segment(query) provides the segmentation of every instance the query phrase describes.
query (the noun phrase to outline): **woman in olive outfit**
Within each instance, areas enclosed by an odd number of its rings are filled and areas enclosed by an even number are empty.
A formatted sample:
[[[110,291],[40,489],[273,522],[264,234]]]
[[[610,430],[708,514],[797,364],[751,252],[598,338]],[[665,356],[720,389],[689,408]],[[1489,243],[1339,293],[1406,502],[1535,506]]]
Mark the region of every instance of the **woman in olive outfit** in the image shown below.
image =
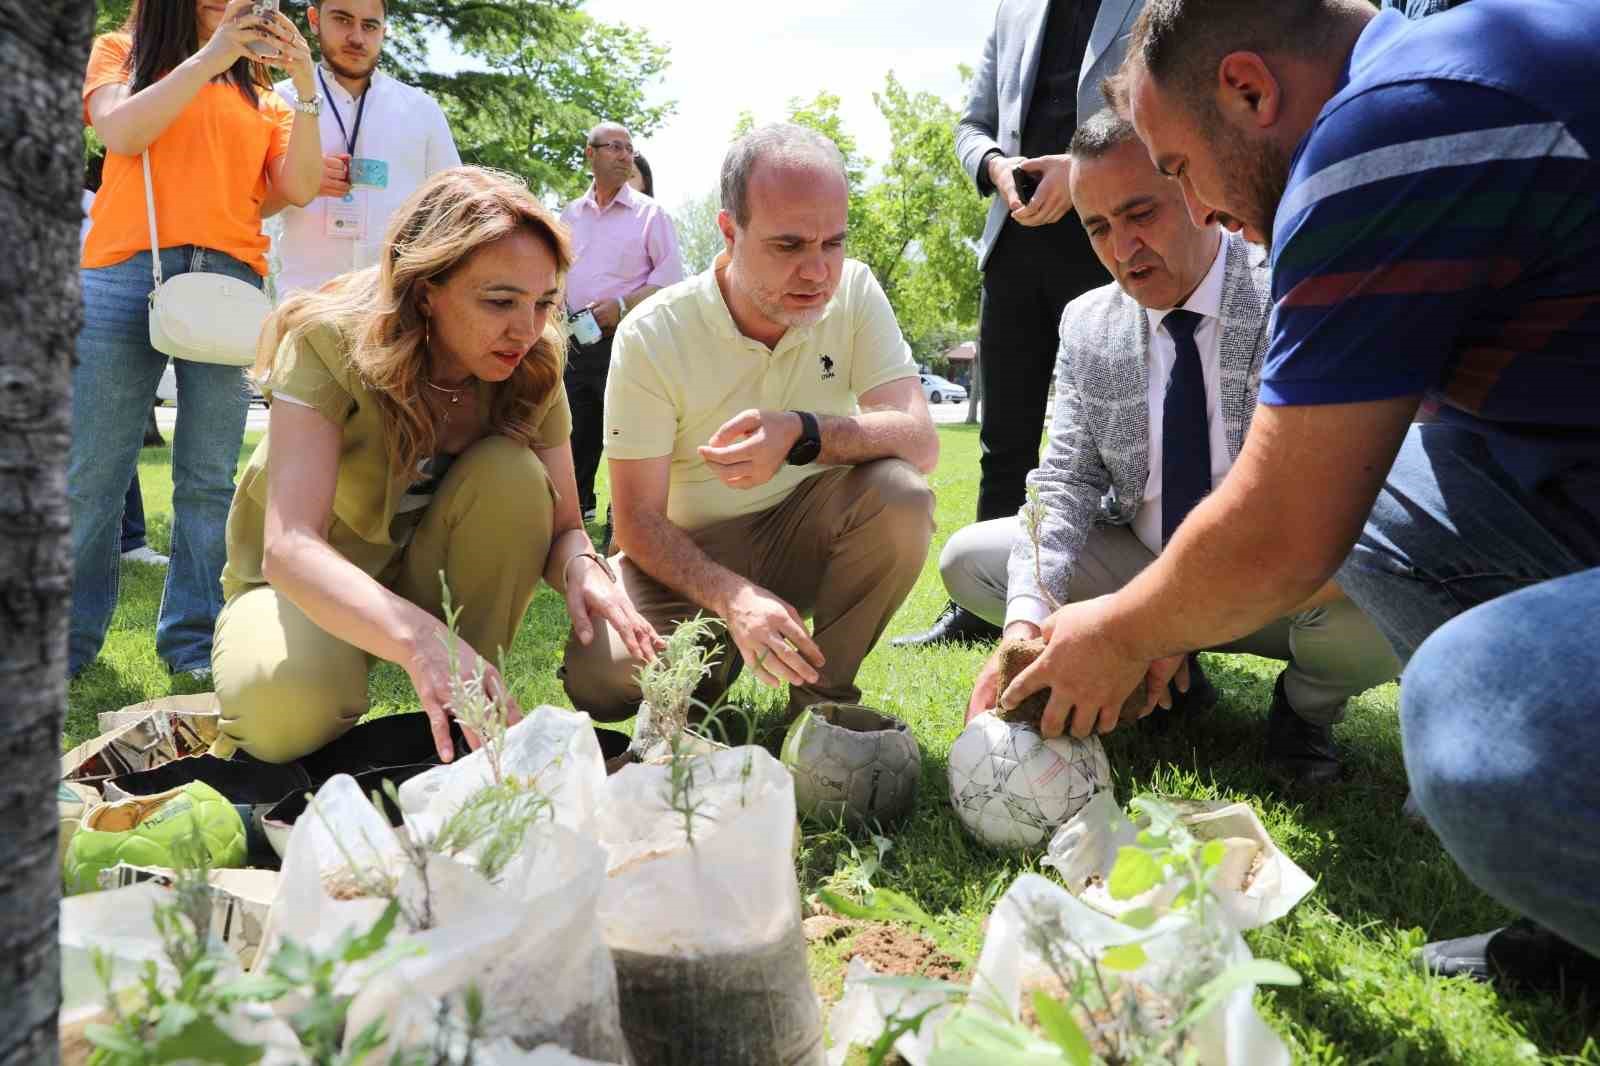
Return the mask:
[[[269,427],[238,487],[228,521],[223,607],[214,639],[213,670],[222,716],[219,756],[239,749],[271,763],[297,759],[341,735],[366,712],[368,669],[375,658],[398,663],[407,671],[428,717],[442,759],[452,759],[448,725],[449,668],[441,603],[441,570],[459,607],[463,674],[510,646],[541,576],[564,595],[575,633],[586,644],[603,618],[646,660],[662,645],[592,548],[580,520],[569,440],[570,415],[562,383],[561,285],[572,258],[567,236],[556,219],[517,179],[462,166],[433,176],[393,217],[382,263],[287,300],[264,328],[255,376],[272,401]]]

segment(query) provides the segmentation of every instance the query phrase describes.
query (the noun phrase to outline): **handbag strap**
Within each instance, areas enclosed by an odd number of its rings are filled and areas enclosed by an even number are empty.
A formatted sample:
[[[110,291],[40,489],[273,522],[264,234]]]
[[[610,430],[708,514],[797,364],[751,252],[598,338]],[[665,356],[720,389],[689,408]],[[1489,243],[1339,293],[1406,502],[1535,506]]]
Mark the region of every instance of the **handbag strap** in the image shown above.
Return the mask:
[[[148,222],[151,244],[154,285],[158,290],[163,283],[163,278],[160,259],[160,251],[157,234],[156,215],[149,153],[147,148],[142,154],[144,183]]]

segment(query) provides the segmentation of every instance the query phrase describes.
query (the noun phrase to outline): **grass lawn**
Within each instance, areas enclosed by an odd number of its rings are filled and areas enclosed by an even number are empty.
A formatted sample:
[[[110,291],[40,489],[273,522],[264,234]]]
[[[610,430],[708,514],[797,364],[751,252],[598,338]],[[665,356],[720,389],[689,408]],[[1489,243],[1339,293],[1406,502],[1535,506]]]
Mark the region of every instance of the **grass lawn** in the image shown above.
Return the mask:
[[[1425,940],[1474,933],[1503,923],[1508,915],[1461,876],[1432,836],[1399,816],[1406,789],[1396,719],[1397,689],[1391,684],[1355,700],[1339,733],[1351,770],[1347,784],[1327,798],[1286,801],[1275,795],[1260,767],[1261,727],[1279,664],[1244,656],[1207,656],[1206,667],[1223,698],[1214,713],[1157,736],[1121,729],[1106,742],[1120,800],[1147,789],[1189,797],[1242,799],[1254,803],[1278,842],[1320,885],[1285,920],[1247,936],[1256,955],[1284,961],[1305,976],[1301,988],[1264,991],[1258,998],[1267,1017],[1293,1048],[1297,1064],[1600,1063],[1600,1011],[1538,995],[1501,995],[1486,986],[1422,977],[1410,965],[1411,952]],[[866,661],[860,681],[866,701],[907,719],[924,747],[924,780],[915,814],[897,829],[875,884],[907,892],[976,951],[987,911],[1018,873],[1038,868],[1034,857],[1005,857],[983,850],[963,834],[947,807],[944,759],[959,729],[971,679],[986,653],[981,649],[898,650],[880,646]],[[123,572],[122,597],[102,659],[70,686],[66,744],[92,736],[96,713],[147,698],[194,689],[192,682],[167,676],[152,646],[162,572],[130,565]],[[940,526],[921,580],[889,631],[891,635],[919,628],[933,618],[945,599],[936,566],[942,542],[974,514],[978,450],[975,426],[942,427],[943,460],[933,477]],[[547,587],[540,590],[509,659],[509,678],[524,706],[564,700],[554,673],[568,626],[561,601]],[[867,836],[820,830],[808,833],[799,858],[803,891],[849,882],[873,847]],[[166,551],[170,529],[170,452],[149,448],[140,466],[153,547]],[[387,663],[372,676],[371,699],[377,713],[416,708],[405,673]],[[831,1000],[840,990],[843,944],[813,948],[813,971],[818,991]],[[782,711],[782,695],[744,679],[734,697],[770,720]]]

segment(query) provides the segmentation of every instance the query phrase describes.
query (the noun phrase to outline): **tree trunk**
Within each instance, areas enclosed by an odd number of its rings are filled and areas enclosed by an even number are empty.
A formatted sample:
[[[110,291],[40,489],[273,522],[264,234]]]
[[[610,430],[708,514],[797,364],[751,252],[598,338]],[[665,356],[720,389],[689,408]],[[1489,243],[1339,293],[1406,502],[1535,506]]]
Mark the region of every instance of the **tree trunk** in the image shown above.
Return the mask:
[[[94,17],[94,0],[0,0],[0,135],[0,317],[8,331],[0,349],[0,691],[0,960],[0,1066],[50,1066],[58,1061],[55,1019],[59,1002],[57,823],[55,807],[65,695],[66,635],[70,579],[70,548],[65,476],[70,424],[70,372],[82,308],[76,271],[83,159],[80,92]]]

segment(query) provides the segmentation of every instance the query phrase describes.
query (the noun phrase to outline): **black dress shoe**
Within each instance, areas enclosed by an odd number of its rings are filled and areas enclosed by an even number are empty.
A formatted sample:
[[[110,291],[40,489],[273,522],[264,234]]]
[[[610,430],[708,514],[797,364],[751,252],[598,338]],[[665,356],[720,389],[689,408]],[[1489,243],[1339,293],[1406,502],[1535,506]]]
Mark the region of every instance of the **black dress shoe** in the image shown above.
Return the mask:
[[[1287,785],[1316,788],[1336,784],[1343,775],[1338,749],[1333,739],[1331,726],[1313,724],[1300,717],[1288,703],[1285,692],[1284,675],[1280,673],[1276,681],[1267,723],[1266,756],[1268,773]]]
[[[1529,919],[1520,919],[1505,927],[1473,936],[1430,943],[1423,947],[1416,958],[1418,966],[1442,977],[1466,976],[1483,981],[1499,980],[1509,984],[1542,989],[1600,989],[1600,959],[1585,952]]]
[[[892,647],[919,647],[944,642],[972,643],[998,640],[1002,632],[1000,628],[951,601],[927,631],[895,638],[889,642]]]
[[[1196,653],[1188,655],[1189,671],[1189,689],[1179,693],[1174,682],[1168,685],[1173,698],[1171,709],[1158,705],[1138,723],[1141,729],[1158,733],[1166,732],[1177,721],[1190,715],[1208,712],[1217,705],[1219,694],[1204,672]]]

